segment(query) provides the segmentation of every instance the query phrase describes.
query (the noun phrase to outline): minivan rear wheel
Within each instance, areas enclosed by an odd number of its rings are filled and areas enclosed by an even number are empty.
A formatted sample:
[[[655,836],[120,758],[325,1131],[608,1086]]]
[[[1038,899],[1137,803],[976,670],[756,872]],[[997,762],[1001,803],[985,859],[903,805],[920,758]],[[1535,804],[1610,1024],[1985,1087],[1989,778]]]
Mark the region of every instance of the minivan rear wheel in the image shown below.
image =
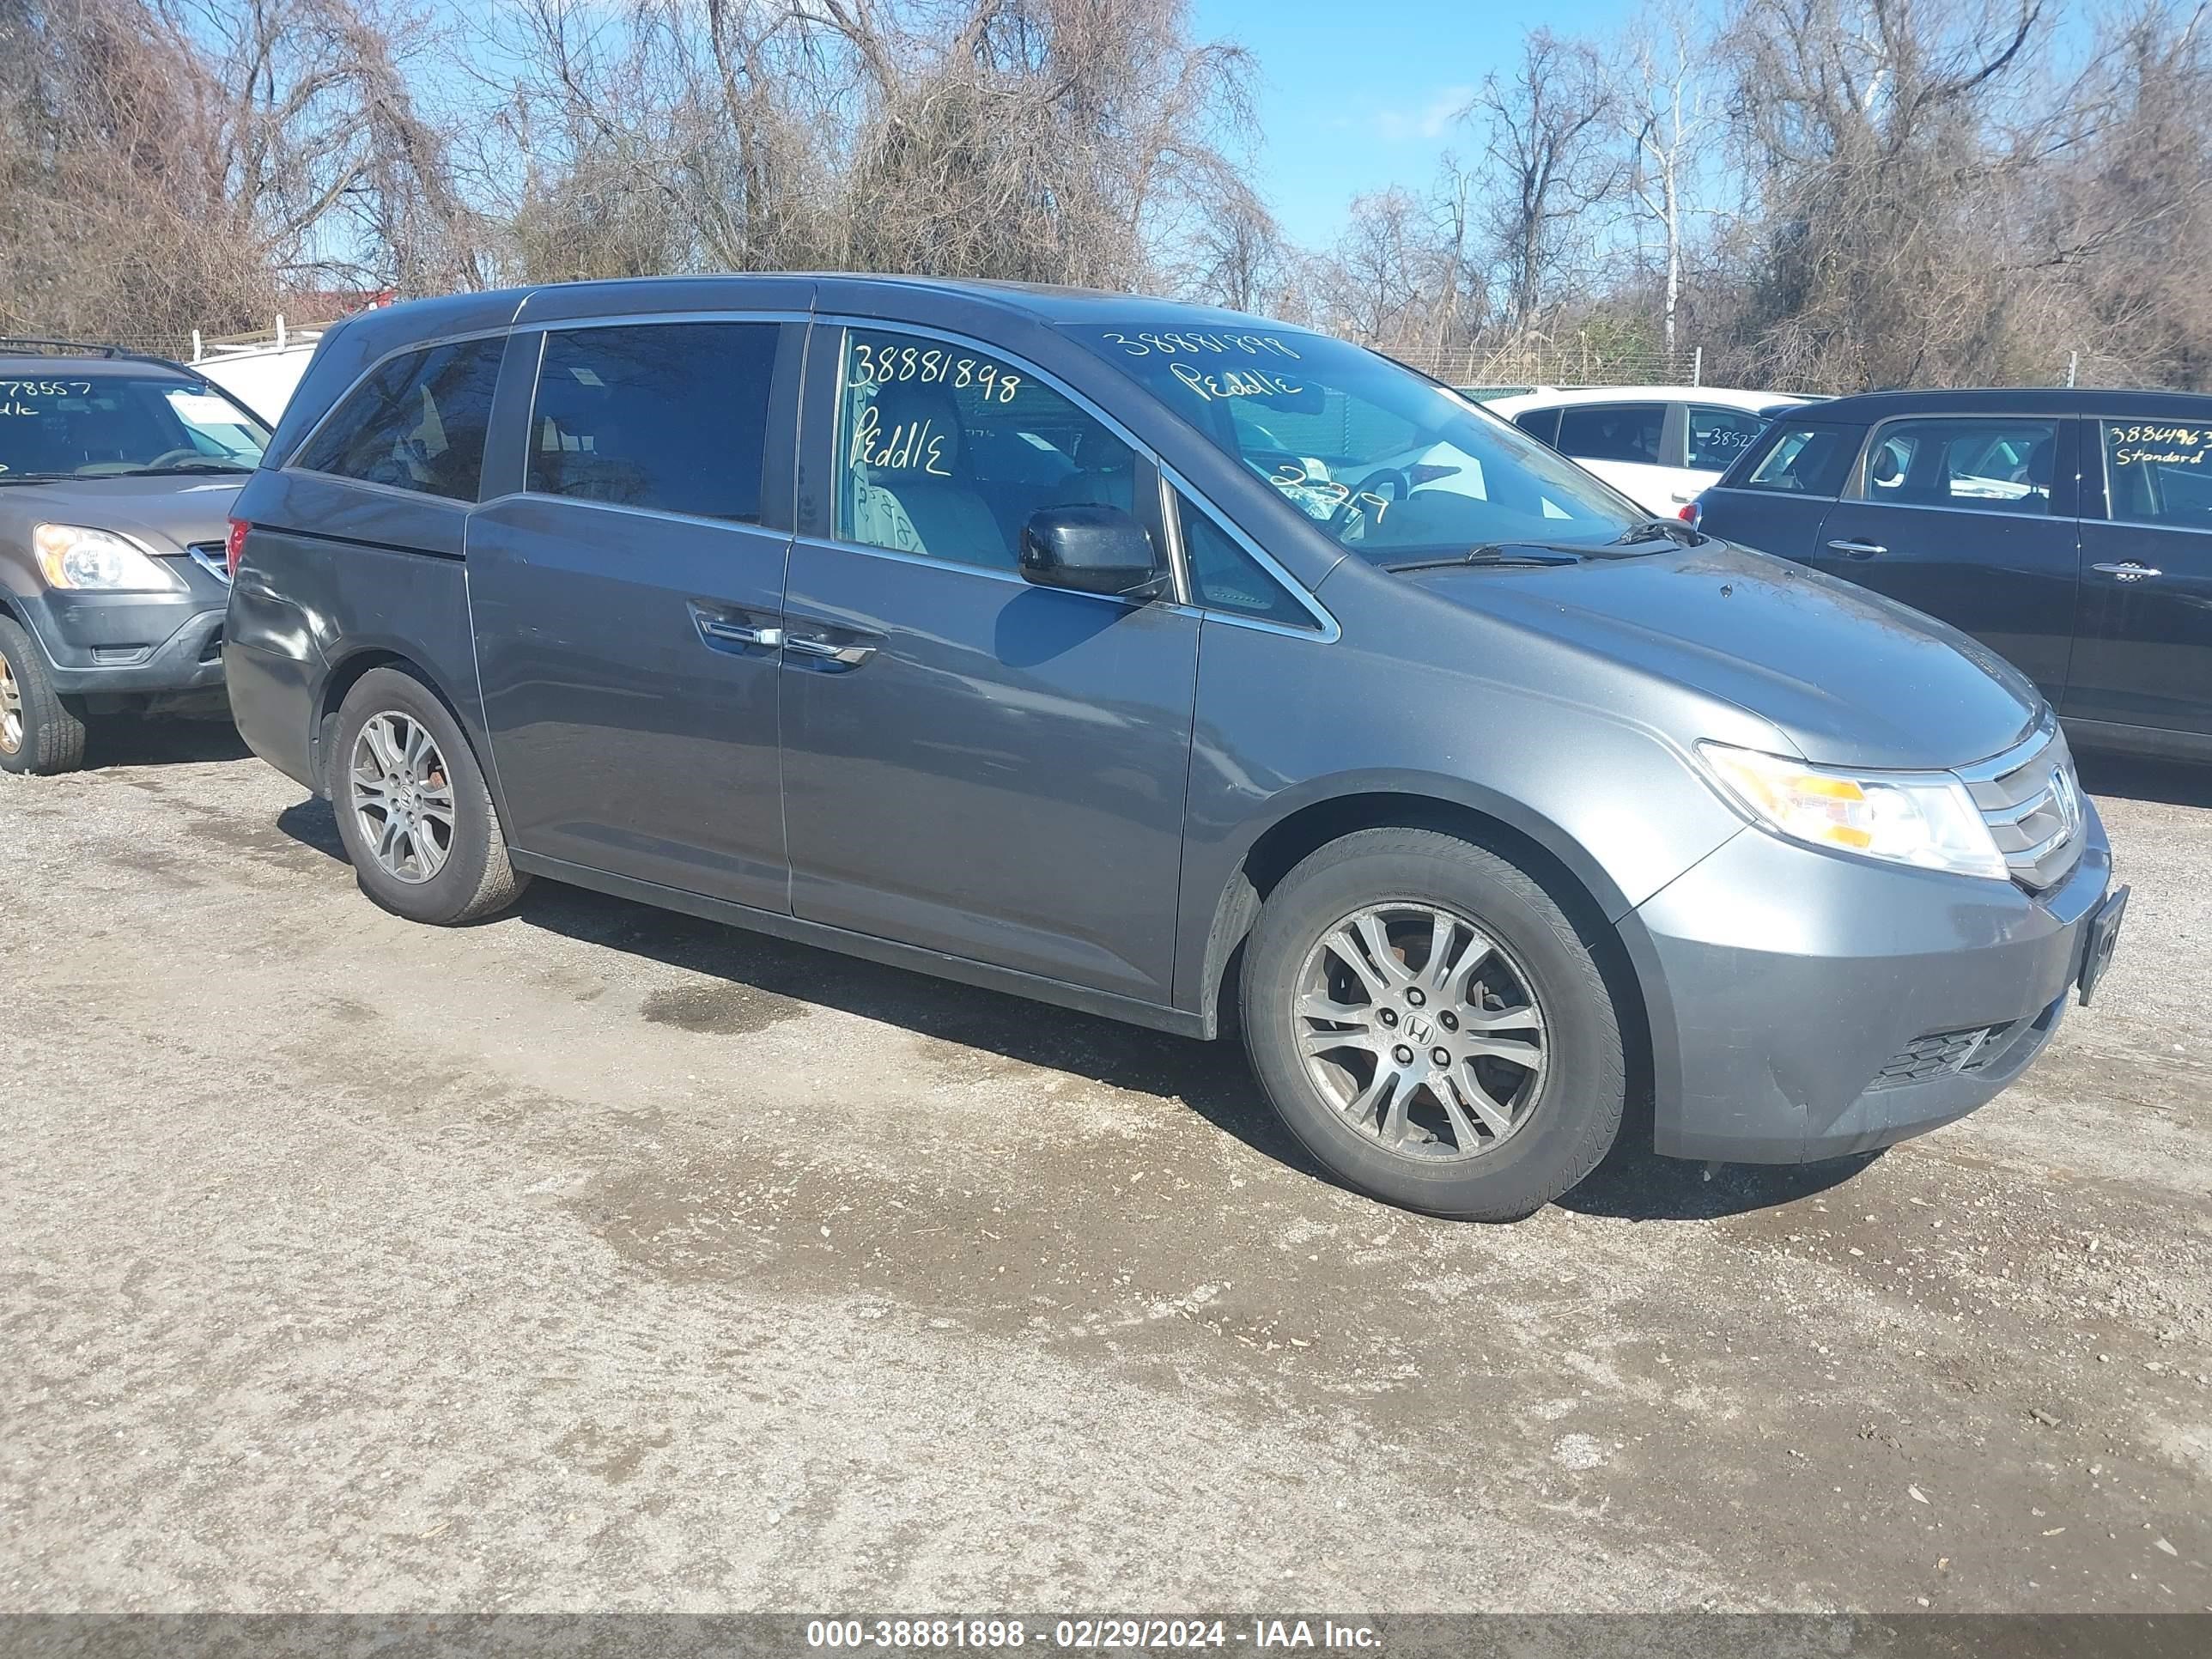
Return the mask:
[[[1370,1195],[1412,1209],[1463,1219],[1517,1220],[1561,1194],[1595,1168],[1618,1134],[1625,1102],[1625,1055],[1618,1014],[1592,950],[1543,886],[1498,854],[1437,830],[1387,828],[1358,832],[1322,848],[1297,865],[1269,894],[1247,947],[1240,1006],[1249,1054],[1260,1081],[1293,1135],[1331,1172]]]
[[[362,891],[380,907],[413,921],[456,926],[495,914],[513,903],[528,881],[513,868],[483,775],[462,732],[444,703],[421,681],[396,669],[379,667],[362,676],[342,702],[328,760],[328,790],[343,842]]]

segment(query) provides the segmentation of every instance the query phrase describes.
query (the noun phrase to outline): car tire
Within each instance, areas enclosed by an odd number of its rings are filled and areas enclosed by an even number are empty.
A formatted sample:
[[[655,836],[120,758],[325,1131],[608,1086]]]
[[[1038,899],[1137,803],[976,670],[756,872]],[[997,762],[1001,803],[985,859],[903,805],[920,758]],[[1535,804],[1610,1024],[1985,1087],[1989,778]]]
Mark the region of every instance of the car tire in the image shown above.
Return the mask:
[[[1268,895],[1248,942],[1239,1000],[1248,1054],[1260,1082],[1292,1134],[1328,1171],[1358,1190],[1407,1209],[1455,1218],[1500,1221],[1522,1219],[1581,1182],[1607,1154],[1620,1131],[1627,1086],[1620,1020],[1593,948],[1539,881],[1499,854],[1447,833],[1386,827],[1349,835],[1309,854]]]
[[[442,927],[465,924],[496,914],[514,902],[529,879],[514,869],[486,781],[464,733],[441,700],[421,680],[394,668],[369,670],[348,692],[340,707],[327,763],[327,784],[341,839],[363,893],[381,908],[410,920]]]
[[[84,764],[87,725],[69,700],[57,691],[41,653],[23,628],[11,618],[0,616],[0,769],[20,774],[49,775],[77,770]]]

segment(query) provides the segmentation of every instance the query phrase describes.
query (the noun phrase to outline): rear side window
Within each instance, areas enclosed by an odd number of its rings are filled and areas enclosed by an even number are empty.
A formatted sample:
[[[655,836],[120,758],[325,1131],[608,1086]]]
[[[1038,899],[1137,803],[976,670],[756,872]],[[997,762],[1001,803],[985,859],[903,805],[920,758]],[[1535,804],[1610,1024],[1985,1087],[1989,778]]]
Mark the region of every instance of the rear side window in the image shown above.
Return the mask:
[[[503,336],[450,343],[393,357],[377,368],[344,399],[310,440],[295,464],[307,470],[459,501],[474,501],[479,494],[486,432],[505,341]]]
[[[2166,422],[2100,422],[2111,518],[2212,531],[2212,426]]]
[[[1660,404],[1572,405],[1561,409],[1557,448],[1573,459],[1658,465],[1666,407]]]
[[[1795,423],[1781,426],[1772,434],[1769,447],[1747,476],[1729,480],[1730,488],[1822,496],[1835,496],[1857,450],[1862,429],[1809,423]]]
[[[1867,459],[1864,498],[1900,505],[1969,507],[1984,510],[2037,514],[2049,514],[2057,433],[2055,420],[1991,417],[1891,422],[1878,428]]]
[[[1724,407],[1692,404],[1688,409],[1686,465],[1695,470],[1723,471],[1755,442],[1766,426],[1765,419],[1753,411]]]
[[[546,339],[533,406],[526,486],[532,492],[742,523],[757,523],[772,377],[780,332],[777,324],[706,322],[599,327],[549,333]]]
[[[1541,441],[1556,447],[1559,421],[1559,410],[1553,408],[1526,410],[1515,417],[1515,423]]]

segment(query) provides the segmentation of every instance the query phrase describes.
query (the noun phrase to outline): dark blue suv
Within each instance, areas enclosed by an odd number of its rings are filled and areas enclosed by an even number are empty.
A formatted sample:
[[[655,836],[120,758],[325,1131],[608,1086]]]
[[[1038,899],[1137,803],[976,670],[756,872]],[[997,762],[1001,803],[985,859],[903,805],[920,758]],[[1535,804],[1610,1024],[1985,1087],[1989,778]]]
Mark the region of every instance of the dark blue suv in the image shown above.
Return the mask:
[[[1844,578],[1955,624],[2029,675],[2079,745],[2197,761],[2212,760],[2212,396],[2061,388],[1894,392],[1844,398],[1784,413],[1698,503],[1705,530]]]

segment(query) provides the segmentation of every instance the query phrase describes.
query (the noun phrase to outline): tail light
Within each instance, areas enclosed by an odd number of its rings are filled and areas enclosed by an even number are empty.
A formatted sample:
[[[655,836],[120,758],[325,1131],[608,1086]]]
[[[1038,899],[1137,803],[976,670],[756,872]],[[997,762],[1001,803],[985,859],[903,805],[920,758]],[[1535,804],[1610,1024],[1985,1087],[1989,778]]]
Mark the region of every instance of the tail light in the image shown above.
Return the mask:
[[[1702,507],[1700,501],[1694,500],[1680,507],[1677,517],[1697,529],[1701,526]]]
[[[244,553],[246,538],[250,526],[248,521],[232,518],[229,522],[225,552],[228,574],[234,580]]]

